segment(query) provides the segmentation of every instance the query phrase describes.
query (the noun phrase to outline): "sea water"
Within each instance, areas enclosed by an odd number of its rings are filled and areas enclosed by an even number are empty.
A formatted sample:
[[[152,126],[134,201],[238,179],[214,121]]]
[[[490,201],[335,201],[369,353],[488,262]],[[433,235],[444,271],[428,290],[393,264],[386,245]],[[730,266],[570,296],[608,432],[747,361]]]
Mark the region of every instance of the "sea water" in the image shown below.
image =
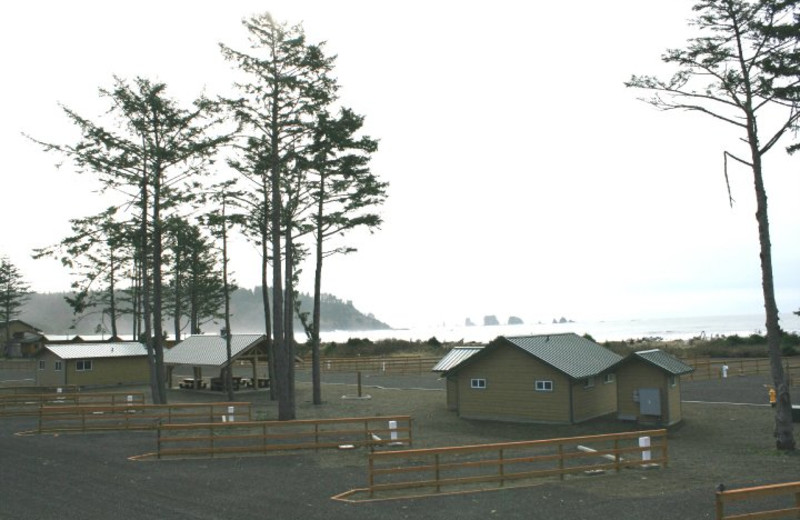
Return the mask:
[[[434,337],[441,342],[471,342],[486,343],[499,336],[516,336],[572,332],[580,335],[589,334],[597,341],[613,341],[646,338],[660,338],[665,341],[672,340],[737,335],[745,337],[754,334],[765,335],[765,315],[754,314],[674,318],[642,319],[607,321],[595,321],[485,326],[448,326],[362,331],[329,331],[321,333],[322,342],[345,342],[351,338],[364,338],[374,341],[385,339],[399,339],[411,341],[425,341]],[[780,325],[785,332],[800,333],[800,317],[791,313],[780,313]]]

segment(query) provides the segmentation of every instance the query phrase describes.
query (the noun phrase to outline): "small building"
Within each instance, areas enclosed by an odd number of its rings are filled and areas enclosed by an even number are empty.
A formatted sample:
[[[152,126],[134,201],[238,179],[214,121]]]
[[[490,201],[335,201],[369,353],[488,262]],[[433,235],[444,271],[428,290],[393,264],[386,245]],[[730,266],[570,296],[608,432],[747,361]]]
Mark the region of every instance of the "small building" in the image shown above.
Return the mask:
[[[524,422],[561,423],[577,423],[617,412],[617,383],[613,368],[622,358],[599,344],[573,333],[558,334],[512,337],[500,337],[442,373],[448,380],[448,402],[462,418]]]
[[[446,378],[447,404],[447,408],[451,411],[456,411],[458,406],[458,388],[457,383],[458,379],[453,375],[449,377],[445,376],[446,373],[465,360],[483,349],[485,345],[478,345],[474,346],[455,346],[430,370],[439,373]]]
[[[45,341],[45,337],[38,328],[21,320],[16,319],[0,323],[0,353],[10,357],[32,357],[36,355],[42,347]]]
[[[680,376],[692,372],[693,368],[678,359],[659,349],[631,353],[614,367],[617,373],[618,405],[618,419],[667,426],[675,424],[682,420],[681,401]]]
[[[51,386],[74,385],[81,387],[148,384],[150,377],[146,346],[137,342],[116,342],[112,343],[74,343],[54,345],[46,344],[37,356],[36,386]]]

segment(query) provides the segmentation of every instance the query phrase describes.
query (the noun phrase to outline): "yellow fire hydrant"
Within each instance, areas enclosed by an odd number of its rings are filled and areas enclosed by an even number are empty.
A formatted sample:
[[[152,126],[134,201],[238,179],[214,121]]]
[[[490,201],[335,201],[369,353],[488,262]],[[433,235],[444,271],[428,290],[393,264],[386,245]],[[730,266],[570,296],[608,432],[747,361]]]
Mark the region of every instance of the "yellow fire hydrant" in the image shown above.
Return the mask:
[[[769,401],[771,406],[775,408],[776,402],[776,391],[774,388],[770,387],[768,391],[769,395]]]

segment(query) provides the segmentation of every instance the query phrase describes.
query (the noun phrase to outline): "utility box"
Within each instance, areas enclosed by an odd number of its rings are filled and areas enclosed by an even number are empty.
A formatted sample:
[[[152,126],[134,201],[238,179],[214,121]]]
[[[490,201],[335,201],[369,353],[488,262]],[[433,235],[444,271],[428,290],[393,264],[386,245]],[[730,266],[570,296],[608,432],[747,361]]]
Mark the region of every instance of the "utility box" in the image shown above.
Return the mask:
[[[662,416],[660,393],[658,388],[638,388],[639,400],[640,414],[648,416]]]

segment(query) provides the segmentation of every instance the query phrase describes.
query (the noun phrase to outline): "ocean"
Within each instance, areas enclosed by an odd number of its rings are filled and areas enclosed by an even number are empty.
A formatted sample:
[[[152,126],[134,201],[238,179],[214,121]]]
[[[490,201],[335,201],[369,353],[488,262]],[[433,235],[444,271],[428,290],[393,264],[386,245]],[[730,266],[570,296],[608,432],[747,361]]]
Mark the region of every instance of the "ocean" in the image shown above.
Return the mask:
[[[589,334],[597,341],[613,341],[657,337],[667,340],[690,339],[696,337],[710,337],[728,335],[748,336],[752,334],[766,334],[764,315],[738,315],[606,321],[596,321],[485,326],[447,326],[365,331],[330,331],[321,333],[322,342],[345,342],[350,338],[365,338],[375,341],[385,339],[399,339],[411,341],[424,341],[433,337],[442,342],[471,342],[486,343],[499,336],[516,336],[573,332],[580,335]],[[790,313],[780,313],[780,324],[785,332],[800,333],[800,317]],[[298,341],[306,340],[298,335]]]

